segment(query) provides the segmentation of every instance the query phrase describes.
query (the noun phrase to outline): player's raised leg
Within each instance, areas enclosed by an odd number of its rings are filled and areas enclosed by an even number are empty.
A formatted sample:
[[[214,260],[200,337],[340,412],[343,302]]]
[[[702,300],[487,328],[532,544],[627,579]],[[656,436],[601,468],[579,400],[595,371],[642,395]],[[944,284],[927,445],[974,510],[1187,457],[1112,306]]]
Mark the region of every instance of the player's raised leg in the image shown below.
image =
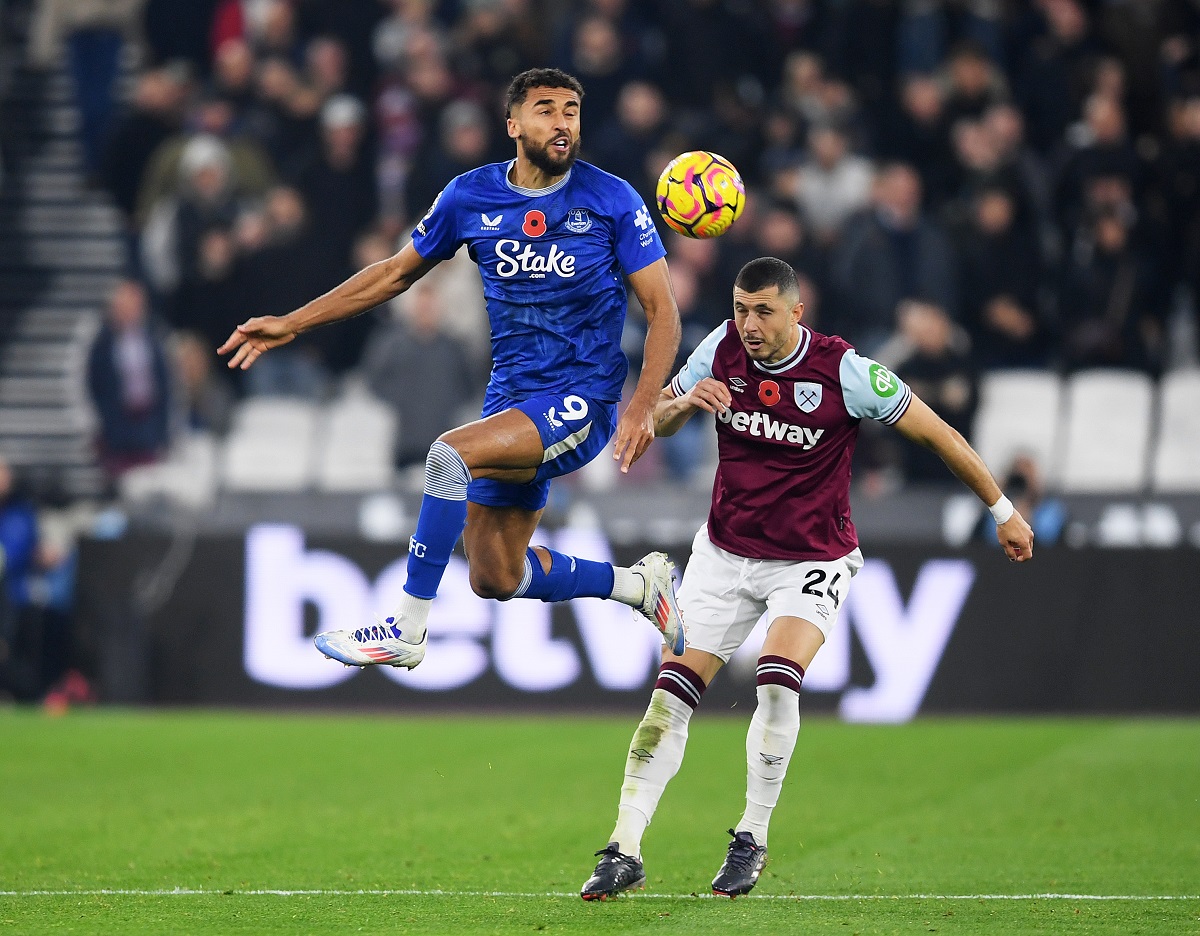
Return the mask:
[[[800,728],[799,695],[805,671],[825,639],[822,631],[810,622],[797,617],[783,616],[773,620],[759,658],[756,677],[757,706],[746,739],[747,771],[746,810],[735,828],[729,830],[732,837],[723,863],[712,883],[713,893],[733,897],[748,893],[755,885],[767,861],[768,828],[772,812],[777,804]]]
[[[601,858],[591,876],[581,888],[581,897],[586,900],[606,899],[644,883],[644,870],[641,858],[641,839],[652,819],[665,788],[678,771],[684,757],[690,719],[708,685],[722,665],[720,657],[689,647],[680,659],[669,657],[666,653],[647,710],[630,743],[616,824],[606,848],[597,853]]]
[[[415,533],[410,542],[406,583],[400,605],[385,620],[361,629],[325,632],[314,642],[324,654],[349,665],[381,664],[411,668],[424,658],[428,612],[456,542],[470,519],[466,545],[473,589],[482,596],[504,600],[520,596],[553,602],[578,597],[612,598],[640,610],[665,636],[676,653],[683,652],[683,624],[675,603],[670,564],[662,554],[652,554],[630,569],[566,556],[545,548],[532,549],[528,546],[546,499],[550,478],[578,466],[602,449],[611,431],[611,422],[592,435],[587,401],[569,396],[548,412],[579,416],[576,427],[559,418],[545,432],[527,411],[554,405],[532,400],[444,434],[431,448],[426,465],[425,491]]]

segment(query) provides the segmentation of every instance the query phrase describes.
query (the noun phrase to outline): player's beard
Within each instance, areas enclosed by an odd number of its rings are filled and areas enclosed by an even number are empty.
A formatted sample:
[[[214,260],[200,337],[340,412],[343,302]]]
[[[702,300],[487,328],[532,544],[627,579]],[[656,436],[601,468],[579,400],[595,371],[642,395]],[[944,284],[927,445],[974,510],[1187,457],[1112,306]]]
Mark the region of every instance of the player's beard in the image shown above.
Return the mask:
[[[534,167],[553,177],[561,176],[570,170],[579,155],[581,143],[579,138],[575,139],[565,154],[560,156],[551,147],[552,139],[539,147],[534,145],[523,134],[520,138],[525,157]]]

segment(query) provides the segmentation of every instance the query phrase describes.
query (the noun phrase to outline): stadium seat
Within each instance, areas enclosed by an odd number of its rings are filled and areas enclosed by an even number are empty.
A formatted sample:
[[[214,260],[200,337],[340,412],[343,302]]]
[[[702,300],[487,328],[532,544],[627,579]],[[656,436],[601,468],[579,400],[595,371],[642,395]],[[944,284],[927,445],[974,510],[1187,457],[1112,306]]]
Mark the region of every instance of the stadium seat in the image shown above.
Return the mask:
[[[1154,386],[1150,378],[1140,372],[1112,370],[1092,370],[1076,373],[1067,380],[1065,428],[1061,442],[1058,477],[1062,491],[1074,493],[1133,493],[1142,491],[1147,482],[1149,449],[1152,421]]]
[[[1195,403],[1200,397],[1200,368],[1173,371],[1164,377],[1160,386],[1160,411],[1158,425],[1158,439],[1153,458],[1152,477],[1154,490],[1158,492],[1200,492],[1200,410]]]
[[[262,398],[244,401],[235,412],[231,430],[223,451],[221,474],[224,488],[231,491],[295,491],[309,488],[314,478],[314,451],[319,410],[307,401],[278,398]]]
[[[999,370],[985,373],[980,380],[980,399],[973,426],[973,444],[992,472],[1002,481],[1018,455],[1027,455],[1035,461],[1047,482],[1053,482],[1053,454],[1060,423],[1062,381],[1055,373],[1035,370]]]
[[[388,406],[367,396],[353,395],[341,399],[329,407],[318,456],[317,488],[328,491],[377,491],[391,487],[394,475],[393,454],[397,436],[397,422],[395,414]]]
[[[131,502],[141,501],[164,497],[178,504],[197,509],[211,505],[215,497],[216,483],[216,441],[210,433],[190,432],[173,445],[169,458],[165,462],[133,468],[121,476],[119,483],[122,498]]]

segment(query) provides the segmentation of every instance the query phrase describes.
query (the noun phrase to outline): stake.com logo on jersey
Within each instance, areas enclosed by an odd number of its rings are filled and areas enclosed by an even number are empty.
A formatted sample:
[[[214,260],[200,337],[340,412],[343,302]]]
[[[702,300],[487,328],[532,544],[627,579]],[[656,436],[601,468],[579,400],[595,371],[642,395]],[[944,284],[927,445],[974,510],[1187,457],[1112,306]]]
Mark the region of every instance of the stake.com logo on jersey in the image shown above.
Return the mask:
[[[757,437],[800,445],[805,452],[812,449],[824,435],[824,429],[813,429],[771,419],[767,413],[733,411],[729,407],[718,413],[718,420],[735,431]]]

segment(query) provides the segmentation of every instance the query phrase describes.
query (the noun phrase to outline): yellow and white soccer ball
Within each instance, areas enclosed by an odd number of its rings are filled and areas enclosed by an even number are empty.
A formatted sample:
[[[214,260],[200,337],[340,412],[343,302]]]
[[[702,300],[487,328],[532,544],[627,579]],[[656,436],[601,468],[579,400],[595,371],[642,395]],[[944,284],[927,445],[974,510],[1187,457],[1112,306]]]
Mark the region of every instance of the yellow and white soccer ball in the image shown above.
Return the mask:
[[[661,216],[672,229],[688,237],[709,238],[723,234],[742,212],[745,202],[745,187],[740,175],[732,163],[715,153],[703,151],[691,151],[678,156],[665,167],[657,182],[656,201]]]

